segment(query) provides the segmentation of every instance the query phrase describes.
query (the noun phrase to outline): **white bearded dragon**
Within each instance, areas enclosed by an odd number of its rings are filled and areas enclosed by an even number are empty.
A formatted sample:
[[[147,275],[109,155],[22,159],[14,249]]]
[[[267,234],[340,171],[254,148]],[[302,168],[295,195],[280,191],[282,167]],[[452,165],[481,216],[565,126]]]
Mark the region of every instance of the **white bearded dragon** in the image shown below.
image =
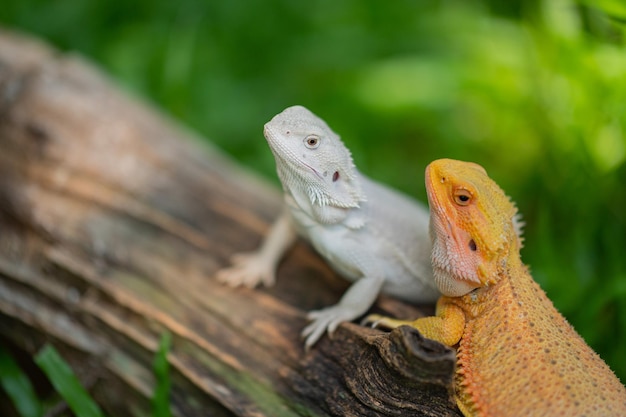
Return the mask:
[[[294,106],[286,109],[265,125],[264,134],[276,161],[277,172],[284,190],[285,208],[259,249],[252,253],[234,255],[232,267],[218,272],[217,279],[232,286],[244,285],[252,288],[260,283],[270,286],[274,284],[276,267],[285,251],[294,243],[297,235],[306,238],[337,272],[354,283],[346,292],[337,305],[309,313],[308,318],[313,321],[302,332],[307,348],[311,347],[327,329],[331,334],[342,321],[351,321],[362,315],[371,307],[381,290],[388,294],[413,302],[430,302],[436,300],[439,294],[433,281],[430,257],[431,245],[428,232],[429,211],[419,203],[364,176],[354,166],[350,152],[324,121],[302,106]]]

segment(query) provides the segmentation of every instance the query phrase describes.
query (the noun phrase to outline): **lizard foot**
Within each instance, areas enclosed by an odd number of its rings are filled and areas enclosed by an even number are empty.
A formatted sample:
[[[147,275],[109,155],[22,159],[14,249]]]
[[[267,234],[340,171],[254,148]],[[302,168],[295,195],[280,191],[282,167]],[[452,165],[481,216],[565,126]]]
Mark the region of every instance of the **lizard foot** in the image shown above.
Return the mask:
[[[272,286],[275,282],[275,265],[267,260],[257,252],[237,254],[232,257],[232,266],[218,271],[216,277],[219,282],[226,284],[232,287],[244,286],[250,288],[254,288],[260,283],[266,286]]]
[[[301,335],[305,340],[305,349],[307,350],[313,346],[319,339],[326,330],[330,336],[334,332],[341,322],[354,320],[357,317],[362,314],[362,310],[358,308],[358,311],[353,308],[338,304],[321,310],[312,311],[308,313],[307,318],[313,321],[302,331]]]

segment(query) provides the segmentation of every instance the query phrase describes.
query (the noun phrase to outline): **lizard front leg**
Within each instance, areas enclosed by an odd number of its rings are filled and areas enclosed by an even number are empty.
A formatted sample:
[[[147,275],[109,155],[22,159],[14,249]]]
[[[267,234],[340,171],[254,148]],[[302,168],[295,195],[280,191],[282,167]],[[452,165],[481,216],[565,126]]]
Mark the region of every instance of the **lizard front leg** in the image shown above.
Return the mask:
[[[388,329],[392,329],[404,325],[410,326],[418,330],[424,337],[435,340],[448,346],[453,346],[458,343],[462,336],[466,321],[465,314],[461,308],[454,303],[450,302],[450,298],[443,296],[438,300],[436,308],[436,316],[425,317],[412,321],[395,319],[378,315],[370,315],[364,319],[363,324],[370,324],[374,327],[380,327]]]
[[[331,335],[341,322],[353,320],[365,313],[372,305],[376,299],[385,281],[382,276],[369,276],[358,279],[344,294],[338,304],[324,309],[309,312],[306,318],[313,320],[302,332],[302,337],[306,338],[305,347],[307,350],[313,346],[327,329]]]
[[[285,252],[294,242],[297,236],[292,220],[288,211],[285,208],[282,213],[272,226],[267,236],[258,250],[254,252],[235,254],[232,258],[232,267],[218,271],[216,278],[221,282],[229,285],[235,287],[243,285],[251,288],[261,283],[267,286],[272,286],[275,282],[275,274],[277,265]]]

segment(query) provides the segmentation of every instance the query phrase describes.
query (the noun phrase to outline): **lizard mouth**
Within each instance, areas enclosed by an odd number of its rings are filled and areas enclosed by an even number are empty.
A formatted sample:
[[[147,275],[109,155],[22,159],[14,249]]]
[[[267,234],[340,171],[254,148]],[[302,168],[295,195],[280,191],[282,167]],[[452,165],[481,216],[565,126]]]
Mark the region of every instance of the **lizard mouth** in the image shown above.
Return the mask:
[[[318,178],[323,181],[324,177],[312,166],[304,162],[304,160],[300,158],[287,146],[281,142],[281,135],[277,134],[270,128],[266,124],[264,128],[264,135],[276,159],[279,159],[285,163],[284,165],[296,170],[305,168],[314,174]]]
[[[316,169],[297,158],[296,159],[297,161],[303,165],[308,168],[321,180],[323,180],[323,177]]]

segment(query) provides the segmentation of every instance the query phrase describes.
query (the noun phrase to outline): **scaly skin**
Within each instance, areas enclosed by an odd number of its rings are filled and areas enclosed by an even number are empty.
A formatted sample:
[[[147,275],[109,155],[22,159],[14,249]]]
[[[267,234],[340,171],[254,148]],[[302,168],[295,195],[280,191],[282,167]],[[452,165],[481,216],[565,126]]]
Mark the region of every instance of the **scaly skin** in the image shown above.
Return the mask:
[[[452,160],[439,160],[430,164],[426,171],[426,183],[431,211],[431,237],[433,241],[433,264],[436,281],[443,296],[438,300],[436,317],[421,318],[411,322],[371,316],[366,320],[390,328],[408,323],[426,336],[451,346],[458,344],[455,388],[457,404],[465,416],[626,416],[626,390],[607,365],[584,341],[558,311],[530,275],[520,258],[521,240],[518,236],[515,207],[480,165]]]
[[[358,171],[354,164],[350,153],[339,137],[324,121],[303,106],[292,106],[277,115],[265,125],[264,135],[275,158],[277,171],[283,187],[285,203],[283,213],[274,224],[258,250],[234,257],[232,266],[217,272],[217,280],[232,286],[244,285],[252,288],[259,284],[272,285],[275,280],[276,266],[298,235],[307,240],[336,271],[353,283],[336,305],[309,312],[307,318],[312,321],[302,332],[307,350],[327,331],[330,335],[343,321],[351,321],[367,312],[381,292],[415,302],[433,302],[440,296],[434,282],[430,259],[429,214],[425,206],[400,193],[370,179]]]

